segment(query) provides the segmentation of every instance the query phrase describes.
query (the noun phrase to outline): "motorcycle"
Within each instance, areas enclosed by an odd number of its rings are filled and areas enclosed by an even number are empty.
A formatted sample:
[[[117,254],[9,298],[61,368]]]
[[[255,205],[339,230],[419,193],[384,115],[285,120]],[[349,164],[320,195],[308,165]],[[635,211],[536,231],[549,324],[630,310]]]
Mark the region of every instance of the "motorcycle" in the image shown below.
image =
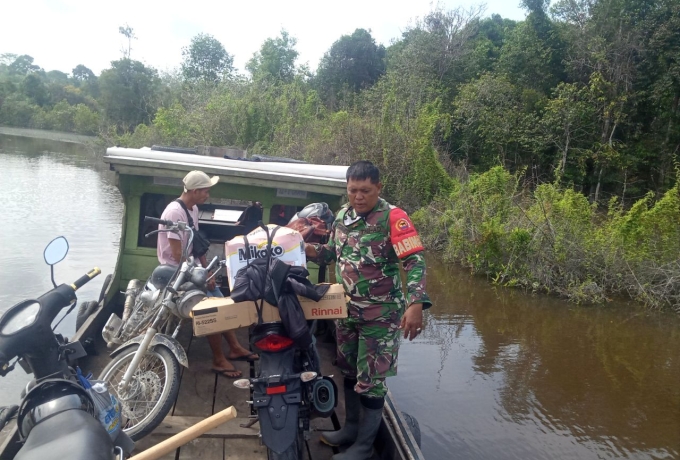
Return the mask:
[[[25,300],[10,308],[0,318],[0,376],[4,376],[13,370],[18,362],[25,371],[35,376],[22,393],[22,399],[18,409],[17,426],[23,445],[14,458],[18,460],[59,459],[63,458],[80,459],[122,460],[132,451],[134,444],[124,433],[119,432],[114,442],[107,430],[97,418],[96,404],[86,389],[79,383],[76,374],[70,366],[77,359],[87,355],[79,341],[69,343],[61,334],[55,334],[51,324],[62,309],[71,305],[65,316],[71,312],[76,304],[76,291],[102,272],[97,267],[71,284],[56,285],[54,281],[54,265],[64,259],[68,251],[68,241],[61,236],[52,241],[44,250],[44,259],[51,268],[51,277],[54,288],[35,300]]]
[[[179,267],[168,265],[158,265],[145,284],[138,280],[131,280],[128,285],[122,319],[113,313],[105,324],[102,335],[109,348],[118,347],[111,353],[112,359],[98,378],[108,383],[110,390],[121,403],[123,415],[126,419],[123,429],[133,440],[139,440],[155,429],[169,412],[179,392],[180,378],[180,366],[189,367],[186,352],[176,338],[184,324],[189,320],[193,306],[205,298],[206,287],[210,279],[207,274],[221,264],[216,256],[206,268],[201,267],[196,259],[187,252],[193,241],[193,229],[186,223],[181,221],[175,222],[146,216],[145,221],[163,225],[167,228],[149,232],[146,237],[162,232],[172,232],[181,237],[184,232],[189,233],[188,244],[182,248],[183,262]]]
[[[288,334],[282,322],[260,322],[252,327],[250,331],[251,345],[260,356],[255,377],[236,380],[233,384],[238,388],[251,390],[252,407],[256,414],[245,427],[250,427],[259,421],[262,443],[267,447],[268,460],[298,460],[304,458],[305,444],[310,438],[310,421],[314,416],[329,417],[333,414],[337,399],[337,388],[331,377],[321,375],[320,362],[315,336],[317,320],[306,322],[310,329],[311,345],[299,347]],[[259,292],[265,293],[265,288],[261,285]],[[268,243],[269,247],[273,244],[270,236]]]

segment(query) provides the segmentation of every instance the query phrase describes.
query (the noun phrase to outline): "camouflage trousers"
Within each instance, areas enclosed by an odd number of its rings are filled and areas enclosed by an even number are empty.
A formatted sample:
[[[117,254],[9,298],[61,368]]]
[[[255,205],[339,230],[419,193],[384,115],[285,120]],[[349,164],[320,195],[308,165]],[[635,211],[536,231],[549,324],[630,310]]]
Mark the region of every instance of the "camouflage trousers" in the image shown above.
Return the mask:
[[[373,397],[383,397],[388,393],[384,378],[396,375],[400,332],[399,327],[404,308],[398,304],[379,304],[360,307],[350,302],[348,306],[348,318],[336,320],[337,342],[337,364],[345,377],[358,380],[354,390],[360,394]]]

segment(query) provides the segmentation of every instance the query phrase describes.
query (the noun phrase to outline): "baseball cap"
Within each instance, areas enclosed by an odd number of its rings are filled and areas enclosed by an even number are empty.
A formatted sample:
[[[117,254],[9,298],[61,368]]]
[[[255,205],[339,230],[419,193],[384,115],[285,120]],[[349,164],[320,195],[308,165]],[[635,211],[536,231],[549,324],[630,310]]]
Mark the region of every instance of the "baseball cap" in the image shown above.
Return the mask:
[[[191,171],[183,178],[184,188],[185,192],[192,190],[211,187],[216,184],[219,180],[219,176],[214,176],[211,178],[205,173],[201,171]]]

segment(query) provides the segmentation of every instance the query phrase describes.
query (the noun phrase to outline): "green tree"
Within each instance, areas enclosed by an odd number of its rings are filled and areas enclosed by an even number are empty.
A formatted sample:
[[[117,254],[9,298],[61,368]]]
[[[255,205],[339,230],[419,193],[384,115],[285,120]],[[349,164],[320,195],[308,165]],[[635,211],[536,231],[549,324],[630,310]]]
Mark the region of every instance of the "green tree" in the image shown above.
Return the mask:
[[[295,48],[297,42],[296,38],[290,36],[286,30],[281,30],[279,37],[266,39],[260,48],[247,63],[246,68],[255,80],[265,79],[277,82],[288,82],[292,81],[295,75],[295,62],[299,54]]]
[[[547,95],[556,84],[564,78],[564,71],[562,62],[564,57],[564,46],[557,31],[547,14],[548,0],[522,0],[522,5],[529,13],[525,21],[512,31],[503,46],[497,68],[502,72],[512,81],[522,86],[539,91]]]
[[[72,79],[76,82],[76,86],[78,86],[92,82],[96,80],[96,77],[92,70],[85,66],[79,63],[72,71]]]
[[[589,90],[576,84],[561,83],[557,87],[552,98],[547,102],[540,124],[540,128],[548,145],[552,145],[557,151],[558,159],[554,167],[558,178],[564,178],[578,184],[582,184],[586,160],[590,157],[592,147],[596,141],[597,121],[595,106],[591,100]],[[573,166],[567,171],[568,161]]]
[[[2,53],[4,54],[0,54],[0,65],[4,65],[7,66],[14,62],[18,57],[18,55],[13,53]]]
[[[505,19],[496,13],[489,17],[474,21],[468,26],[477,32],[464,44],[465,52],[461,59],[461,63],[455,67],[460,76],[460,81],[468,81],[479,78],[482,74],[494,71],[504,45],[511,31],[517,26],[517,22],[509,19]]]
[[[86,94],[92,97],[97,98],[99,95],[99,90],[98,79],[92,70],[82,64],[78,64],[72,71],[72,79],[75,87],[81,89]]]
[[[326,101],[333,103],[339,96],[343,88],[348,88],[355,92],[373,85],[385,71],[385,50],[384,46],[376,44],[370,32],[363,29],[356,29],[352,35],[344,35],[332,45],[330,49],[321,60],[316,75],[316,85]]]
[[[15,93],[8,96],[2,101],[2,105],[0,107],[0,125],[14,126],[19,127],[29,127],[32,117],[41,109],[36,105],[30,103],[22,94]]]
[[[454,101],[454,116],[453,123],[456,130],[453,135],[466,162],[486,168],[499,164],[511,169],[518,169],[530,163],[531,154],[540,148],[540,139],[536,132],[537,118],[531,107],[524,98],[523,92],[504,77],[484,74],[480,79],[462,86],[458,95]]]
[[[141,62],[128,59],[122,59],[111,63],[112,67],[103,71],[99,79],[101,96],[100,101],[107,120],[122,130],[133,130],[137,125],[150,122],[155,115],[159,93],[160,80],[155,69],[145,66]]]
[[[100,122],[100,114],[83,104],[78,104],[75,108],[73,116],[74,129],[77,133],[87,135],[94,135],[98,134]]]
[[[191,81],[199,81],[211,83],[218,83],[225,77],[229,77],[234,71],[233,60],[233,56],[227,53],[224,47],[217,39],[210,35],[206,34],[200,34],[192,38],[190,47],[183,48],[182,53],[184,59],[181,67],[182,73],[185,79]]]
[[[21,55],[16,58],[8,67],[8,71],[10,75],[15,75],[24,76],[30,73],[36,72],[40,71],[40,67],[34,64],[34,58],[28,55]]]
[[[47,86],[41,77],[34,73],[30,73],[24,77],[22,84],[22,90],[24,95],[38,105],[43,106],[49,102],[49,94]]]
[[[58,70],[53,70],[46,72],[46,77],[48,82],[58,84],[64,86],[69,83],[69,78],[67,74]]]

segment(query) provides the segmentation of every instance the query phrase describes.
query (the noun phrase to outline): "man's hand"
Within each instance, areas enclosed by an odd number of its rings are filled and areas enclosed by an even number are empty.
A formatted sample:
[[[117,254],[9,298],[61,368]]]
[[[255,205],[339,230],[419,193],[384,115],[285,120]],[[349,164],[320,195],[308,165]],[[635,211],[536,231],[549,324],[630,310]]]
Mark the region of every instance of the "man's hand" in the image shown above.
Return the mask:
[[[305,251],[306,257],[312,258],[313,259],[317,257],[318,255],[317,251],[314,245],[307,243],[305,243]]]
[[[214,277],[208,281],[206,286],[208,291],[214,291],[216,287],[216,282]],[[208,276],[211,276],[211,273],[208,273]]]
[[[414,303],[407,308],[402,318],[400,328],[404,330],[404,339],[408,338],[410,342],[422,331],[422,303]]]

